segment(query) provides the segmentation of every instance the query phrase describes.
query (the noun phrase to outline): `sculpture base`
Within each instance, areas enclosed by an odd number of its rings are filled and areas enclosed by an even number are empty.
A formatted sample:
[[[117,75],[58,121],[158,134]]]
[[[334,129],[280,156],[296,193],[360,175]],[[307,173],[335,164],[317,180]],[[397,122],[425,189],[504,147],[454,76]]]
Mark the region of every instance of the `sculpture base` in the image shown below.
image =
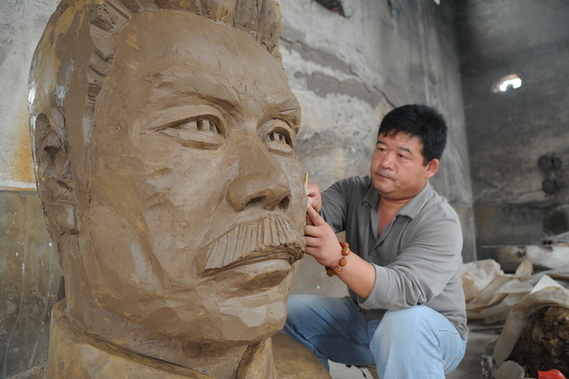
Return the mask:
[[[67,320],[64,313],[64,303],[60,302],[53,308],[50,339],[49,361],[15,376],[11,379],[50,379],[120,377],[154,378],[158,377],[168,379],[186,378],[199,379],[211,379],[211,377],[195,370],[178,366],[156,359],[133,353],[125,349],[87,334]],[[317,358],[307,349],[289,336],[279,333],[272,338],[273,351],[276,379],[330,379],[330,375]],[[259,349],[260,353],[270,353],[271,340],[266,340]]]

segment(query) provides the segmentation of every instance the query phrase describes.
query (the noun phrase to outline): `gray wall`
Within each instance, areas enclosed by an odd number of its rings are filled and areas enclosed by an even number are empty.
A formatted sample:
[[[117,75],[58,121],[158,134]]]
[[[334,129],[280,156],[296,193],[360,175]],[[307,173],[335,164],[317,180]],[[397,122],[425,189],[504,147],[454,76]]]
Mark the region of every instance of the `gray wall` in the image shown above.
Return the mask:
[[[484,246],[501,245],[520,245],[533,243],[551,229],[544,227],[545,215],[553,208],[569,201],[569,107],[569,87],[566,80],[569,75],[569,3],[564,0],[462,0],[454,1],[460,58],[475,210],[479,258],[494,257],[494,250]],[[490,89],[494,81],[510,73],[517,73],[524,83],[521,88],[503,93],[491,93]],[[538,166],[538,158],[553,154],[562,160],[562,168],[546,175]],[[545,179],[557,180],[558,192],[548,195],[541,187]]]
[[[5,378],[44,361],[47,356],[50,311],[57,299],[60,287],[61,274],[56,253],[50,243],[35,188],[28,133],[27,106],[27,82],[32,53],[49,17],[56,7],[58,0],[1,0],[0,5],[0,378]]]
[[[329,11],[312,0],[280,0],[285,27],[281,45],[284,65],[292,88],[299,98],[303,107],[303,125],[295,149],[311,179],[324,189],[338,179],[355,174],[366,175],[369,171],[369,163],[379,123],[384,114],[394,107],[409,103],[427,103],[440,109],[447,119],[450,127],[449,143],[442,160],[441,169],[432,180],[433,186],[448,199],[461,216],[465,239],[463,256],[467,262],[476,258],[475,233],[465,126],[458,60],[452,27],[453,19],[448,6],[439,6],[431,0],[377,1],[346,0],[342,1],[345,17]],[[307,257],[302,263],[292,291],[319,294],[339,293],[346,290],[340,281],[327,279],[322,268],[317,265],[311,257]]]
[[[281,42],[283,60],[289,81],[303,108],[302,130],[294,147],[311,180],[323,188],[346,176],[367,173],[378,125],[383,115],[394,107],[408,103],[427,103],[440,109],[450,123],[450,140],[439,172],[432,180],[433,186],[450,201],[462,218],[465,241],[464,260],[476,259],[475,232],[465,125],[458,60],[452,29],[452,14],[444,0],[440,6],[431,0],[343,0],[344,16],[328,10],[312,0],[280,0],[285,29]],[[59,296],[61,276],[56,255],[48,240],[35,190],[27,134],[27,74],[33,50],[49,16],[58,4],[56,0],[3,0],[0,6],[0,111],[0,224],[0,379],[12,375],[45,360],[48,335],[49,310]],[[328,278],[311,257],[305,257],[293,285],[293,292],[339,295],[346,294],[345,286],[336,278]]]

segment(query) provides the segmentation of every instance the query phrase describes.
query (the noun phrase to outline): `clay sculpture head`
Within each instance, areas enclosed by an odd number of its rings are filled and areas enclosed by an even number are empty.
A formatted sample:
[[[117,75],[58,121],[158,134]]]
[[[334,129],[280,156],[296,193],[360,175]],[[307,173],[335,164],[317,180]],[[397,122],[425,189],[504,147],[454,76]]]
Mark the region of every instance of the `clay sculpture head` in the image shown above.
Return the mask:
[[[305,201],[303,171],[291,148],[300,124],[300,108],[286,81],[276,43],[282,29],[278,7],[272,0],[64,0],[51,18],[35,53],[30,79],[30,120],[38,189],[52,239],[57,245],[65,278],[66,301],[64,311],[66,317],[89,334],[132,351],[207,373],[232,372],[248,345],[261,342],[276,333],[285,323],[288,289],[304,247],[303,233]],[[218,362],[228,354],[236,358]]]

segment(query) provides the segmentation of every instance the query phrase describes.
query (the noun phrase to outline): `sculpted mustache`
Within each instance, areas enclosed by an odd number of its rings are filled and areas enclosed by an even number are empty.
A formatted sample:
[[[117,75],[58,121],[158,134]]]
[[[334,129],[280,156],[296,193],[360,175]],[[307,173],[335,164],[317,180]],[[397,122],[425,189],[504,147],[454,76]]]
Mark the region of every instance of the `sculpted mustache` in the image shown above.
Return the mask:
[[[302,258],[305,244],[303,234],[294,228],[288,220],[278,216],[270,216],[262,220],[254,223],[240,224],[210,244],[200,249],[199,255],[203,263],[198,265],[198,271],[208,275],[216,272],[222,269],[237,266],[241,262],[270,256],[274,254],[278,254],[275,258],[287,259],[291,264]]]

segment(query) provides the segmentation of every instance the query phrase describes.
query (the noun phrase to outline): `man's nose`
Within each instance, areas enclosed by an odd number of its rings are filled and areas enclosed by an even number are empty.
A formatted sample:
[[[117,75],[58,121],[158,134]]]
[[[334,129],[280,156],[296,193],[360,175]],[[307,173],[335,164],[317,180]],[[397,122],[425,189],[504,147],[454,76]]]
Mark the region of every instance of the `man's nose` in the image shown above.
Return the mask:
[[[249,207],[258,205],[263,208],[271,211],[279,208],[285,211],[288,207],[290,202],[291,194],[287,176],[285,172],[260,140],[258,141],[244,141],[237,146],[239,159],[239,172],[237,176],[229,185],[227,195],[227,199],[236,212],[240,212]]]
[[[388,170],[393,168],[394,161],[394,157],[393,153],[387,152],[381,157],[380,165],[381,164],[382,169],[388,169]]]

